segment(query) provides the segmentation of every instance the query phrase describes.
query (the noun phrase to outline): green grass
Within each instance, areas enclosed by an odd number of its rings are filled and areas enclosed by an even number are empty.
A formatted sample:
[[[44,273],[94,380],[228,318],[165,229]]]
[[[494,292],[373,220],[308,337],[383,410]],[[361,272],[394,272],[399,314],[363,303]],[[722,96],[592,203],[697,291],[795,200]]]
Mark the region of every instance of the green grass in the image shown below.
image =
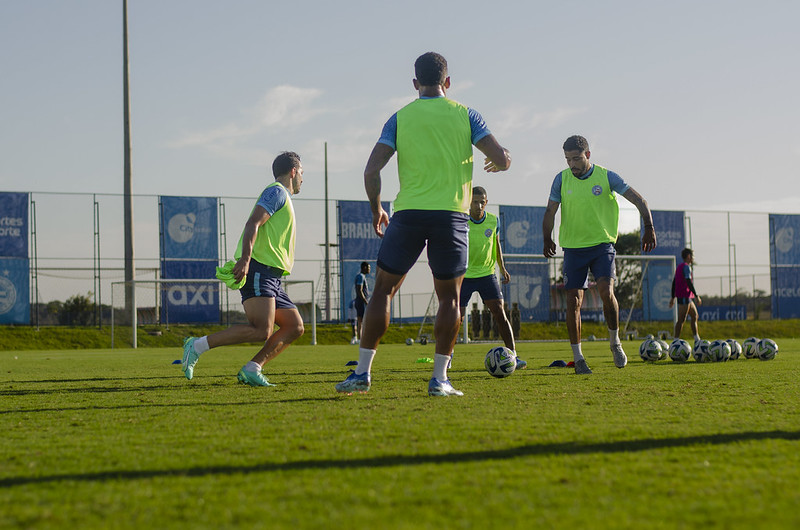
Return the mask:
[[[339,396],[332,387],[347,375],[346,362],[357,357],[355,346],[293,346],[265,369],[275,388],[251,388],[236,384],[236,371],[253,353],[253,348],[221,348],[203,355],[190,382],[172,362],[180,356],[180,349],[0,351],[0,527],[5,528],[558,528],[798,528],[800,498],[800,339],[783,339],[774,361],[740,360],[718,364],[640,362],[635,343],[626,342],[630,363],[624,370],[615,369],[606,343],[588,342],[583,346],[594,375],[579,377],[570,370],[546,367],[553,359],[571,359],[568,343],[521,343],[518,349],[530,368],[501,380],[490,378],[481,367],[487,345],[458,345],[450,378],[465,397],[431,398],[425,393],[432,365],[415,362],[418,357],[433,357],[433,346],[381,346],[373,367],[373,389],[365,395]]]

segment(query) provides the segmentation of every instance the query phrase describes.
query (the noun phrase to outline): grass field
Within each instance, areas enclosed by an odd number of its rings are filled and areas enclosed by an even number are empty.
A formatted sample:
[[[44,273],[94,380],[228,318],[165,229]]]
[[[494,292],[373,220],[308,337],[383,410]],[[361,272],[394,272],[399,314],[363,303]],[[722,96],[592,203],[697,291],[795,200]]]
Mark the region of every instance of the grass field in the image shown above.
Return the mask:
[[[252,348],[220,348],[202,356],[192,381],[186,381],[175,361],[180,349],[0,352],[0,528],[558,528],[797,528],[800,524],[800,339],[781,339],[779,356],[773,361],[741,360],[717,364],[641,362],[635,350],[639,343],[625,342],[630,362],[624,370],[615,369],[606,342],[585,342],[584,349],[594,375],[577,377],[570,369],[546,368],[553,359],[572,359],[568,343],[522,343],[517,350],[530,367],[503,380],[490,378],[481,367],[487,345],[458,345],[450,378],[464,397],[429,398],[426,391],[432,365],[414,361],[433,356],[433,346],[388,345],[380,349],[373,369],[373,388],[367,395],[337,395],[332,386],[348,375],[345,363],[358,357],[354,346],[294,346],[266,367],[274,389],[238,386],[235,374],[253,352]]]

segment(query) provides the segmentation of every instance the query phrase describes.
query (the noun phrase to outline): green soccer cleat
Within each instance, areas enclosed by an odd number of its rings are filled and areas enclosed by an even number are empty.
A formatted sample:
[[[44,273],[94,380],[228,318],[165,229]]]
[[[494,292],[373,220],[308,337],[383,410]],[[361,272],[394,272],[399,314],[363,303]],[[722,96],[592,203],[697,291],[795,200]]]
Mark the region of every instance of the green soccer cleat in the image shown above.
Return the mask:
[[[257,372],[247,371],[242,368],[239,372],[237,376],[239,382],[251,386],[262,387],[277,386],[274,384],[270,383],[264,375],[259,371]]]
[[[199,355],[193,346],[195,341],[198,340],[194,337],[186,337],[182,346],[184,351],[181,363],[185,376],[190,381],[193,377],[193,370],[199,358]]]

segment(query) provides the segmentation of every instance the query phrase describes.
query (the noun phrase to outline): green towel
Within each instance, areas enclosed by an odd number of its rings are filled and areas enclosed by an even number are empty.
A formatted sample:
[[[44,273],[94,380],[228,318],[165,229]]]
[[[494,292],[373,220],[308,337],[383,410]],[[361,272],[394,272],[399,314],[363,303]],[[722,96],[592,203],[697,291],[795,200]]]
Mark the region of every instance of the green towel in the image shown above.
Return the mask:
[[[221,267],[216,267],[216,277],[227,285],[231,289],[237,290],[242,288],[247,280],[245,276],[241,281],[237,282],[233,274],[233,269],[237,261],[228,261]]]

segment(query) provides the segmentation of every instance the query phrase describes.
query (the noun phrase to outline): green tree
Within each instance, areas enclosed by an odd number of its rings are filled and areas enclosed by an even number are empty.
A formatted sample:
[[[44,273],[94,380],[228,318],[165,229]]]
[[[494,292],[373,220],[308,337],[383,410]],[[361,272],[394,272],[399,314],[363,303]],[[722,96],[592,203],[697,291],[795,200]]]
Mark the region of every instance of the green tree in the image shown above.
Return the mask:
[[[73,325],[84,326],[89,325],[92,321],[94,313],[94,305],[92,299],[92,294],[90,291],[86,296],[80,295],[74,295],[66,300],[59,315],[59,322],[63,325]]]

